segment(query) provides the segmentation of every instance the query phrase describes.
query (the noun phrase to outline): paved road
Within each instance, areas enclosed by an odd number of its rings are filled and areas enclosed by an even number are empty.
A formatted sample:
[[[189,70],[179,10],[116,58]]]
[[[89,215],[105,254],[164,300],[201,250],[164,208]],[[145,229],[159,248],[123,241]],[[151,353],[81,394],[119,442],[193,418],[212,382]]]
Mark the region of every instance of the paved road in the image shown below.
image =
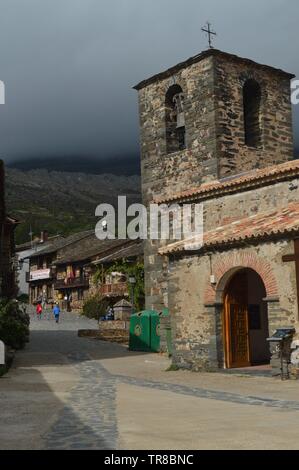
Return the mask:
[[[97,328],[96,322],[66,312],[58,325],[51,319],[31,320],[31,341],[25,351],[18,353],[14,365],[9,374],[0,380],[1,417],[0,432],[0,449],[7,449],[161,449],[165,448],[176,449],[298,449],[299,407],[298,382],[281,383],[277,380],[261,377],[241,377],[224,374],[198,374],[181,371],[173,373],[166,371],[170,361],[165,356],[130,352],[122,346],[94,340],[77,338],[77,330],[83,328]]]

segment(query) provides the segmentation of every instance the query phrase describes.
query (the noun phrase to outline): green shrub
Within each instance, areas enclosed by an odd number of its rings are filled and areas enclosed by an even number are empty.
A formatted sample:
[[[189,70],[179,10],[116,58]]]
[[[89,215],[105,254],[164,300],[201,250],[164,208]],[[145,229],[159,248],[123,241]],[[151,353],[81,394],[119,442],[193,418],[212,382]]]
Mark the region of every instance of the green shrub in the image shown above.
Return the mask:
[[[99,295],[95,295],[86,300],[86,301],[83,306],[83,315],[91,319],[95,319],[99,320],[101,316],[105,315],[106,312],[109,305],[109,301],[105,300]]]
[[[181,369],[178,366],[172,363],[166,370],[166,372],[173,372],[178,371]]]
[[[19,305],[16,301],[9,301],[11,302],[2,301],[0,304],[0,339],[9,347],[16,349],[22,349],[29,340],[29,330],[30,318],[26,311],[21,309]]]
[[[17,299],[20,303],[29,304],[29,295],[27,294],[21,294]]]

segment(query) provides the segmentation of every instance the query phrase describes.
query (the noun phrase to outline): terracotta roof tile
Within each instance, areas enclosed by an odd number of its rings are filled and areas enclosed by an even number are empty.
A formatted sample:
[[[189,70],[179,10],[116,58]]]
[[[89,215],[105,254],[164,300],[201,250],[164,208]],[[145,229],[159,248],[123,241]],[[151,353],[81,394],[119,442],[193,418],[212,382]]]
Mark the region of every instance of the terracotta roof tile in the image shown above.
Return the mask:
[[[289,204],[284,208],[279,210],[261,214],[257,214],[234,222],[204,233],[204,241],[203,250],[251,242],[256,240],[265,239],[273,237],[282,237],[288,234],[292,234],[299,233],[299,202]],[[160,255],[177,253],[187,251],[191,251],[193,244],[193,249],[198,243],[198,238],[194,237],[189,239],[176,242],[160,249],[159,251]],[[200,250],[199,247],[195,252]]]
[[[226,193],[259,186],[278,181],[291,178],[295,176],[299,176],[299,160],[294,160],[288,162],[263,169],[254,170],[242,175],[239,175],[222,180],[204,184],[194,188],[169,196],[158,197],[154,199],[154,202],[159,204],[176,201],[177,202],[186,202],[192,200],[216,196]]]

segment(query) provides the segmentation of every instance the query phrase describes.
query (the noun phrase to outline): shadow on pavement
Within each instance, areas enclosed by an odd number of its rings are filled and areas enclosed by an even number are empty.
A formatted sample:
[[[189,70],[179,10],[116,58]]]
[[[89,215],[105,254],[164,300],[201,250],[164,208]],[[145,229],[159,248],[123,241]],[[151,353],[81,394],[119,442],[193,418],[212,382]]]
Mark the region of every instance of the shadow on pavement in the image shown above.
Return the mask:
[[[101,379],[97,385],[91,384],[92,392],[83,386],[84,372],[82,377],[78,370],[78,378],[74,381],[65,369],[57,372],[56,382],[53,382],[53,372],[49,376],[50,381],[45,380],[46,373],[43,369],[15,367],[11,370],[8,377],[0,379],[1,405],[2,403],[0,434],[0,446],[1,450],[84,449],[105,450],[116,449],[118,444],[117,424],[113,408],[116,398],[116,391],[114,386],[109,383],[109,403],[103,392],[101,399],[100,389],[103,385]],[[92,402],[93,393],[99,393],[98,400],[99,406],[95,408]],[[57,397],[61,392],[68,400],[62,401]]]
[[[77,361],[81,362],[121,357],[144,356],[152,354],[152,353],[129,351],[128,347],[115,343],[111,343],[95,339],[83,338],[78,337],[77,331],[63,330],[56,331],[48,330],[33,330],[30,334],[30,342],[26,347],[25,352],[36,353],[40,353],[42,362],[44,365],[45,355],[53,353],[63,354],[66,358],[75,356]],[[39,364],[38,354],[36,356],[35,365]]]

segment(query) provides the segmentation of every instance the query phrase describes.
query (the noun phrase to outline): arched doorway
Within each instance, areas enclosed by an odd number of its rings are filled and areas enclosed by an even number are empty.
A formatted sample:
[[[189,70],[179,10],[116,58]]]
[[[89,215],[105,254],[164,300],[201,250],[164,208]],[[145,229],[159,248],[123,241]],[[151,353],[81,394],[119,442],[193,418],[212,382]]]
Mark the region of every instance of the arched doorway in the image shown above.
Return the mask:
[[[251,269],[241,269],[230,278],[224,291],[223,330],[226,368],[235,368],[248,367],[261,364],[268,364],[270,361],[270,352],[267,340],[269,336],[269,331],[267,305],[264,301],[266,294],[265,286],[261,278],[256,272]]]

